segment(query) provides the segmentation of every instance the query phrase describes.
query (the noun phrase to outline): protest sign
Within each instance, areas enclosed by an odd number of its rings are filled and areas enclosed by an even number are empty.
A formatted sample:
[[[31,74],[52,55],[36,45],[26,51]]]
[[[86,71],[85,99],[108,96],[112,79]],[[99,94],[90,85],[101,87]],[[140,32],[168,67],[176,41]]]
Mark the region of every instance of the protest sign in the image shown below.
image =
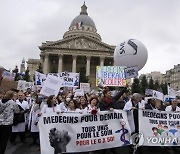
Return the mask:
[[[57,95],[62,84],[62,82],[59,78],[59,77],[54,76],[50,75],[48,75],[45,81],[44,82],[44,83],[40,92],[40,94],[47,96],[54,95],[56,96]]]
[[[164,94],[158,91],[153,90],[153,98],[159,99],[159,100],[163,101],[164,99]]]
[[[66,72],[62,72],[60,73],[49,73],[48,75],[54,76],[58,77],[61,83],[62,83],[61,86],[62,87],[78,87],[79,85],[79,73]],[[36,71],[35,74],[35,85],[43,85],[43,83],[46,79],[47,75],[45,74],[40,73]]]
[[[80,96],[84,96],[84,90],[82,89],[76,89],[75,92],[74,97]]]
[[[21,90],[24,91],[25,90],[25,86],[26,82],[25,80],[20,80],[18,81],[17,90]]]
[[[104,111],[100,111],[95,115],[91,114],[67,113],[58,114],[54,113],[46,113],[41,116],[39,120],[40,140],[41,149],[41,153],[46,154],[50,154],[68,152],[76,152],[91,151],[101,149],[117,147],[131,144],[130,143],[129,138],[131,133],[130,130],[129,125],[127,122],[127,117],[125,111],[120,111],[114,110],[114,112]]]
[[[145,92],[146,97],[149,97],[161,100],[163,101],[164,99],[164,94],[158,91],[150,89],[146,89]]]
[[[143,146],[180,146],[180,123],[179,118],[180,120],[180,113],[170,112],[161,111],[147,110],[139,110],[139,133],[143,135],[144,141]]]
[[[83,91],[89,93],[90,91],[90,83],[80,83],[80,89],[81,89],[85,90]]]
[[[3,77],[3,79],[7,79],[12,81],[12,79],[13,81],[15,77],[15,73],[12,73],[8,71],[4,70],[2,75]]]
[[[146,89],[145,92],[145,96],[150,97],[154,96],[153,95],[153,90],[151,89]]]
[[[27,82],[24,80],[20,80],[18,81],[17,90],[21,90],[24,91],[28,89],[29,87],[31,90],[34,84],[33,82]]]
[[[136,66],[132,67],[125,68],[125,75],[126,79],[128,79],[133,78],[138,76],[138,67]]]
[[[175,99],[176,96],[180,96],[180,90],[178,91],[175,90],[169,86],[167,87],[168,89],[168,93],[169,97],[174,97]]]
[[[59,72],[59,77],[64,81],[62,82],[64,87],[78,87],[79,85],[79,73],[65,72],[61,72],[60,74]]]
[[[96,69],[96,86],[97,86],[101,85],[102,87],[105,86],[126,86],[126,81],[124,68],[126,67],[114,66],[97,66]]]
[[[42,85],[42,84],[46,79],[46,74],[45,74],[35,71],[35,85]]]

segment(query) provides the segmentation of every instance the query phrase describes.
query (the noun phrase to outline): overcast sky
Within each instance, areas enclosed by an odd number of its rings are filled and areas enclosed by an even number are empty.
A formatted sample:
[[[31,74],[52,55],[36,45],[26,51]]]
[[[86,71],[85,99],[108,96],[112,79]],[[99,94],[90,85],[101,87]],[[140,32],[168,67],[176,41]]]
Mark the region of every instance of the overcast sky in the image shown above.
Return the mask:
[[[103,42],[112,45],[116,45],[124,40],[132,38],[139,40],[145,45],[148,51],[148,59],[146,64],[139,74],[145,73],[149,73],[153,71],[159,71],[163,73],[168,70],[174,67],[174,65],[180,64],[180,0],[86,0],[86,4],[88,8],[88,15],[92,18],[96,25],[97,31],[101,36]],[[1,21],[0,26],[0,66],[3,66],[7,69],[14,69],[16,65],[20,66],[23,56],[27,62],[29,57],[39,59],[40,51],[38,47],[45,41],[56,41],[62,39],[63,35],[68,29],[72,21],[80,12],[80,8],[84,2],[83,0],[0,0],[0,17]]]

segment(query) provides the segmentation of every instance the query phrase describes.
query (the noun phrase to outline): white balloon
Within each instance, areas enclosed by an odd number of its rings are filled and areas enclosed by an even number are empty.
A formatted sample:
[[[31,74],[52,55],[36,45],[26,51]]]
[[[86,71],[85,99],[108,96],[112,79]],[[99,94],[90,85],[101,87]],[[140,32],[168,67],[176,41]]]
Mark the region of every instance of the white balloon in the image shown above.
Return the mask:
[[[116,46],[114,53],[114,61],[115,65],[120,66],[124,66],[128,67],[137,66],[139,71],[140,70],[143,68],[147,61],[148,55],[146,47],[139,41],[134,39],[130,39],[123,42]]]

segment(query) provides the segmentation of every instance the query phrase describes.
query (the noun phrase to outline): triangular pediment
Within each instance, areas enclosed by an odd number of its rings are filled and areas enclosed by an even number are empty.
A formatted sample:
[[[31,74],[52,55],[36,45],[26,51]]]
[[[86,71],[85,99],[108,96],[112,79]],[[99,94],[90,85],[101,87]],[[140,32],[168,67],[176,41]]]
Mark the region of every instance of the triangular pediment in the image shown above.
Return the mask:
[[[63,39],[58,41],[52,42],[47,42],[41,45],[43,46],[40,46],[46,48],[51,47],[61,49],[72,49],[93,50],[111,51],[115,50],[114,49],[114,46],[111,46],[107,44],[96,40],[87,36],[75,36],[77,37],[72,37],[67,39]]]

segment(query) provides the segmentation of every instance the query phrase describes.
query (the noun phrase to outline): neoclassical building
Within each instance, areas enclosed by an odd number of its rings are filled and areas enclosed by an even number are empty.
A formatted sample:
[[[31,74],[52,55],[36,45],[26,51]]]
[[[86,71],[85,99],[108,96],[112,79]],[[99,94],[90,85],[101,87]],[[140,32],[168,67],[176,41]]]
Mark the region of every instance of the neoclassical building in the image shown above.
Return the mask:
[[[95,88],[96,66],[109,66],[113,65],[113,55],[115,47],[106,43],[102,42],[101,37],[98,33],[94,22],[90,16],[89,18],[87,11],[87,7],[84,2],[84,4],[81,8],[80,15],[74,18],[71,23],[68,31],[64,33],[63,39],[55,41],[45,41],[47,42],[42,44],[39,48],[41,50],[40,55],[40,59],[29,59],[27,62],[29,71],[33,75],[35,71],[38,67],[40,63],[43,68],[43,73],[47,74],[48,73],[56,73],[64,71],[73,72],[80,72],[81,68],[86,68],[86,76],[88,76],[90,84]]]

